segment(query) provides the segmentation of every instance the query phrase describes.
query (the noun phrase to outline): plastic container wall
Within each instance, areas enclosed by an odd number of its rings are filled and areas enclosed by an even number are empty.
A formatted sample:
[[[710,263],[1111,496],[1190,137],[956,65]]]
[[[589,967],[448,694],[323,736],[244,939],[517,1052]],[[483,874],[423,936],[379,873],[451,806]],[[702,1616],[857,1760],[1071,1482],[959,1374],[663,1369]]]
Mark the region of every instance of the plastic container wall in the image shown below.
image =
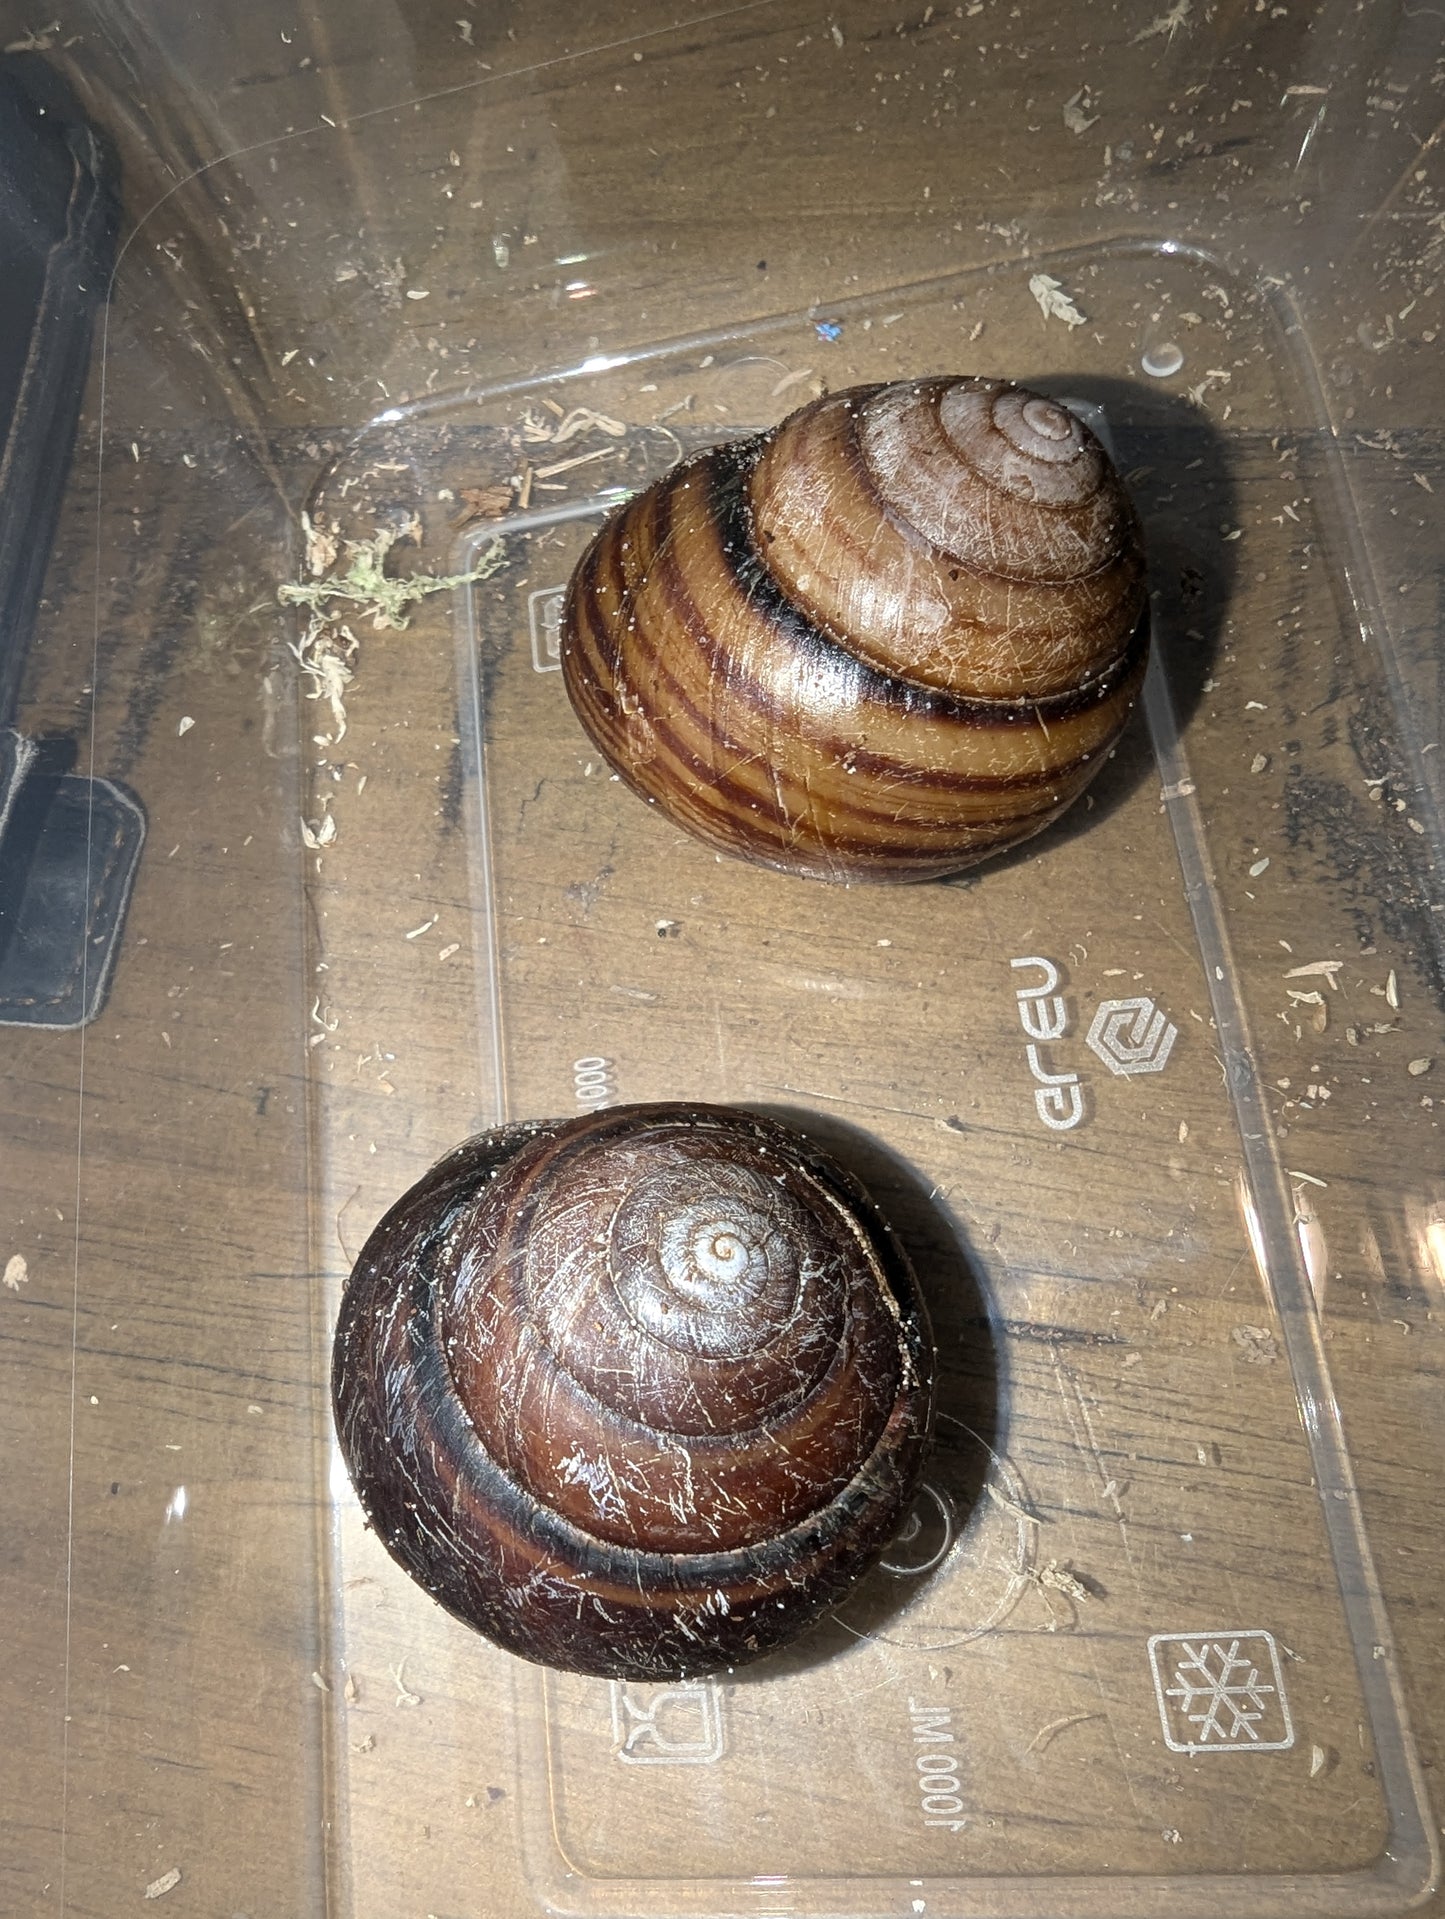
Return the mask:
[[[81,1032],[6,1031],[6,1617],[13,1623],[3,1879],[8,1910],[379,1914],[1399,1913],[1431,1898],[1437,1864],[1440,1285],[1445,1284],[1439,606],[1439,24],[1416,7],[844,6],[417,8],[369,4],[220,13],[99,5],[6,36],[63,76],[114,151],[126,220],[15,722],[143,805],[148,835],[104,1007]],[[479,1125],[643,1097],[721,1099],[789,1114],[864,1176],[916,1256],[941,1338],[940,1441],[913,1527],[850,1602],[795,1653],[724,1682],[642,1689],[525,1668],[439,1614],[364,1531],[332,1439],[324,1385],[336,1298],[371,1224],[438,1155]],[[941,886],[832,889],[716,860],[612,782],[570,713],[555,666],[557,596],[602,511],[695,446],[768,424],[817,390],[954,368],[1041,384],[1102,423],[1146,523],[1156,652],[1144,709],[1078,813],[1013,857]],[[441,587],[414,600],[281,604],[370,560]],[[1074,1124],[1049,1126],[1034,1064],[1078,1089]],[[1037,999],[1058,1005],[1056,1041],[1030,1040]]]

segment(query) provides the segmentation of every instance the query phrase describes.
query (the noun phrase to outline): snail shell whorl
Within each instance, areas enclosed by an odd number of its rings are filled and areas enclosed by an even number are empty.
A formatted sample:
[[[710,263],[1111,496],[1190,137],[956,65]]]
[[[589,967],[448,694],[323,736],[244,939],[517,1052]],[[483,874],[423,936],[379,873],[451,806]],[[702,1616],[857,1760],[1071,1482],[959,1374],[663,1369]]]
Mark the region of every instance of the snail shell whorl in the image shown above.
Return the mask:
[[[894,1535],[914,1492],[930,1421],[930,1355],[925,1318],[908,1263],[858,1187],[787,1128],[722,1108],[653,1105],[485,1134],[457,1149],[395,1206],[368,1240],[344,1298],[334,1349],[333,1390],[340,1441],[365,1511],[395,1558],[451,1611],[518,1653],[558,1665],[615,1676],[680,1676],[743,1662],[791,1637],[835,1601]]]
[[[824,878],[913,879],[958,870],[1043,828],[1079,794],[1101,764],[1136,699],[1146,660],[1143,564],[1136,517],[1104,448],[1081,421],[1048,398],[998,381],[937,379],[839,392],[803,408],[770,433],[687,460],[609,519],[574,573],[562,619],[562,658],[568,691],[585,728],[635,790],[716,848]]]

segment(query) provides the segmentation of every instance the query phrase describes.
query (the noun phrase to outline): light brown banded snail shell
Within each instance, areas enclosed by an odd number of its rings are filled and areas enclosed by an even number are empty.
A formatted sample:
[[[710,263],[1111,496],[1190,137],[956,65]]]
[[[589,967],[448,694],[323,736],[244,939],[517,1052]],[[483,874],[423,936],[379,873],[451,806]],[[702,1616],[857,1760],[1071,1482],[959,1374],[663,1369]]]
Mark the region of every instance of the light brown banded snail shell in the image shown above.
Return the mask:
[[[929,878],[959,870],[1033,835],[1057,817],[1098,771],[1136,701],[1148,654],[1143,561],[1138,521],[1108,454],[1086,425],[1056,401],[1005,382],[968,378],[936,378],[840,391],[807,405],[767,433],[689,458],[610,517],[573,573],[562,620],[562,666],[572,703],[593,741],[633,789],[712,846],[777,868],[833,880]]]
[[[933,1347],[909,1261],[856,1181],[789,1127],[726,1107],[655,1104],[607,1109],[571,1120],[505,1127],[463,1143],[398,1201],[367,1240],[343,1299],[333,1351],[333,1395],[338,1438],[365,1512],[391,1554],[453,1614],[525,1657],[593,1674],[661,1678],[703,1673],[748,1661],[792,1638],[836,1602],[895,1537],[916,1492],[931,1426]]]

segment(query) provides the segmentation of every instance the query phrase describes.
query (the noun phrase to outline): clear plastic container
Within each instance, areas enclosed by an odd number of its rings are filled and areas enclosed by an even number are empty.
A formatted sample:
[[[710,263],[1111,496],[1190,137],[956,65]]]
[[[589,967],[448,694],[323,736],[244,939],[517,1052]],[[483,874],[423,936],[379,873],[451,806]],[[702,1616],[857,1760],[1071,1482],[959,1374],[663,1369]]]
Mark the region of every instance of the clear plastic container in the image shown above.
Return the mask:
[[[1428,1625],[1441,1570],[1438,1303],[1445,1272],[1439,664],[1428,566],[1440,424],[1427,19],[1401,11],[1084,14],[977,2],[900,18],[868,3],[816,18],[785,8],[422,22],[386,6],[222,23],[95,7],[73,47],[42,34],[119,148],[129,225],[18,723],[81,736],[90,769],[140,796],[149,834],[105,1008],[83,1034],[15,1036],[8,1205],[25,1276],[5,1294],[14,1714],[5,1870],[16,1910],[458,1915],[1402,1913],[1432,1896],[1440,1828],[1427,1793],[1445,1684]],[[790,1116],[864,1177],[915,1256],[940,1338],[940,1436],[914,1521],[853,1598],[797,1648],[727,1680],[653,1687],[567,1677],[514,1662],[436,1610],[365,1532],[332,1437],[324,1382],[336,1299],[371,1224],[442,1151],[483,1124],[651,1097],[726,1100]],[[1143,709],[1088,798],[1038,842],[948,884],[826,888],[716,858],[635,801],[580,732],[555,667],[559,591],[602,511],[696,445],[767,424],[822,387],[952,368],[1010,375],[1091,410],[1127,474],[1149,538],[1155,648]],[[316,645],[278,590],[341,576],[364,558],[440,585],[377,628],[364,599]]]

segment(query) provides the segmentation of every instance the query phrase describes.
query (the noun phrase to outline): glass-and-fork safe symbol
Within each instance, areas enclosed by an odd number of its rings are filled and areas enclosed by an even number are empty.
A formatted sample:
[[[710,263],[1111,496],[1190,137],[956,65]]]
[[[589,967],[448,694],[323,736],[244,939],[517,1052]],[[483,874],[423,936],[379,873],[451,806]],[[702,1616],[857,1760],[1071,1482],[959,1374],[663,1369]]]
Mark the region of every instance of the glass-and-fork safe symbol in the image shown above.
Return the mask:
[[[610,1681],[614,1756],[626,1764],[707,1764],[722,1759],[725,1747],[721,1688],[714,1679],[672,1684],[656,1684],[617,1680]]]

